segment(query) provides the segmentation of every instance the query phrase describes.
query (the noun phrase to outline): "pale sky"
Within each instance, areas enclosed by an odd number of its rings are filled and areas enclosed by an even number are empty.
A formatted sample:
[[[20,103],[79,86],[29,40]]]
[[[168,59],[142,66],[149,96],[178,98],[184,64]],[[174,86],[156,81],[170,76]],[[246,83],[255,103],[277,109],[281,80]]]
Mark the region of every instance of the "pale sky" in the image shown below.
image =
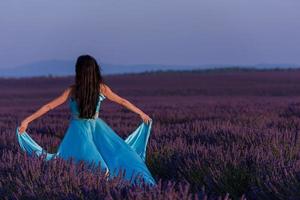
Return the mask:
[[[81,54],[89,53],[94,56],[101,62],[115,64],[173,64],[177,65],[230,64],[287,63],[300,64],[300,0],[294,0],[87,0],[0,0],[0,68],[14,67],[38,61],[57,59],[66,60],[74,60]]]

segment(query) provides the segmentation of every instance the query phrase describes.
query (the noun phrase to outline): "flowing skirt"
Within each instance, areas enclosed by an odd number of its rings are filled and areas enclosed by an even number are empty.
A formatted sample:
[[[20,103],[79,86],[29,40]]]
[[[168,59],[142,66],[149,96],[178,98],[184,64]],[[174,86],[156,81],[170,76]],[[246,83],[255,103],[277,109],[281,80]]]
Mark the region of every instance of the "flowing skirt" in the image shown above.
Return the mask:
[[[124,140],[119,136],[114,131],[107,123],[100,118],[92,119],[75,119],[71,119],[69,126],[60,144],[56,153],[48,153],[28,135],[26,131],[20,135],[17,126],[16,133],[19,144],[23,151],[24,151],[30,155],[35,154],[38,156],[44,154],[47,161],[57,157],[60,157],[66,160],[71,157],[77,162],[81,160],[88,162],[95,162],[96,165],[100,164],[101,168],[109,172],[109,177],[111,178],[117,175],[122,169],[125,172],[124,177],[128,180],[134,181],[134,176],[138,175],[142,177],[147,184],[156,185],[156,182],[152,176],[145,163],[146,149],[152,126],[152,119],[149,124],[143,122]]]

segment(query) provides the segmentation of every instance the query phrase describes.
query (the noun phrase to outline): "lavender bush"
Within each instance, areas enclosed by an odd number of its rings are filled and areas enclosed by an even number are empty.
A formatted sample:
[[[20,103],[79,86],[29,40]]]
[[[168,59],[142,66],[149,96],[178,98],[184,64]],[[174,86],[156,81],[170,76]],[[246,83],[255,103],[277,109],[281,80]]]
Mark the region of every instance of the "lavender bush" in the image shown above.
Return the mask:
[[[85,163],[75,164],[71,160],[65,161],[60,159],[46,162],[40,157],[29,157],[20,149],[15,136],[15,129],[22,119],[59,94],[66,87],[73,82],[73,77],[48,77],[17,79],[0,79],[0,193],[1,199],[173,199],[300,199],[300,143],[299,139],[300,117],[300,70],[276,71],[226,71],[220,71],[184,73],[180,72],[134,74],[107,76],[107,83],[114,91],[139,107],[153,119],[153,127],[148,146],[146,162],[154,177],[159,183],[157,187],[130,185],[119,176],[108,182],[99,169],[92,172]],[[67,129],[70,115],[68,105],[64,104],[29,125],[28,132],[40,145],[50,152],[55,152]],[[101,105],[100,116],[123,138],[141,123],[141,119],[135,114],[120,106],[106,100]]]

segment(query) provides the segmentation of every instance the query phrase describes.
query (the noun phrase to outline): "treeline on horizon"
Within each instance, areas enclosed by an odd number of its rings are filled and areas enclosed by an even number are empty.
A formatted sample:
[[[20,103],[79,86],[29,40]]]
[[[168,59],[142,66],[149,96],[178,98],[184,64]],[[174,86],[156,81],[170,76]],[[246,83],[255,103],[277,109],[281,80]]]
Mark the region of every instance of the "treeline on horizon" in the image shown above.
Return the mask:
[[[116,74],[105,74],[106,77],[114,76],[131,75],[160,74],[189,73],[217,73],[236,72],[273,72],[271,71],[280,72],[286,72],[293,71],[297,72],[300,71],[300,66],[298,67],[289,67],[285,68],[281,67],[263,68],[251,67],[245,67],[233,66],[231,67],[218,67],[206,68],[184,69],[174,69],[152,70],[147,70],[143,72],[127,72]],[[49,74],[47,75],[29,76],[5,77],[1,77],[1,73],[0,75],[0,79],[21,79],[42,78],[59,78],[68,77],[72,77],[75,75],[59,75]]]

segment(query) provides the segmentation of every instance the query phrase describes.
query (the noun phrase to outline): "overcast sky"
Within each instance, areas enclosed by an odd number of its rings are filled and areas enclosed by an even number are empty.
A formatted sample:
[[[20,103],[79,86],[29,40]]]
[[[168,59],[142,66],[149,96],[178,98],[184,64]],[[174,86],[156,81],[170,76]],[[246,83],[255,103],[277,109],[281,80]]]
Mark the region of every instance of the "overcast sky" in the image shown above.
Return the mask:
[[[227,64],[287,63],[300,64],[300,0],[294,0],[87,0],[0,0],[0,68],[19,66],[37,61],[57,59],[68,60],[74,60],[81,54],[89,53],[97,58],[99,62],[115,64],[174,64],[178,65]]]

